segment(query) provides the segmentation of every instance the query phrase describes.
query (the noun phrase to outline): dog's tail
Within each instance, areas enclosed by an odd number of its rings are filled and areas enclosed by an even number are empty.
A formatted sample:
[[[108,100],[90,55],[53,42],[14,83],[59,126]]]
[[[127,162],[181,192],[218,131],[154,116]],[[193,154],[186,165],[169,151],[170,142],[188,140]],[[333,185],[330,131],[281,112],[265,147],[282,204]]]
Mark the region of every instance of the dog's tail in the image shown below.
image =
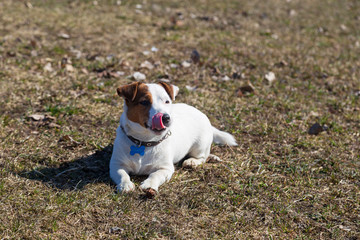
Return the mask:
[[[235,146],[239,145],[236,142],[235,137],[230,134],[226,132],[222,131],[219,130],[214,127],[212,127],[213,133],[213,142],[217,144],[224,145]]]

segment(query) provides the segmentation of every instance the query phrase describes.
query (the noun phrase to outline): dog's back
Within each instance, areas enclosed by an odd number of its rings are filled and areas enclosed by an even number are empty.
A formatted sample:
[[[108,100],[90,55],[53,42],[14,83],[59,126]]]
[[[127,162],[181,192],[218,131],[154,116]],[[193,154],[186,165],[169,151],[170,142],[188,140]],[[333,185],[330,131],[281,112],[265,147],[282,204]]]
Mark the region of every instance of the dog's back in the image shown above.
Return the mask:
[[[213,142],[213,135],[211,123],[205,114],[193,107],[186,104],[173,104],[172,112],[173,122],[171,127],[172,137],[168,139],[174,152],[174,157],[173,162],[176,163],[183,159],[186,156],[197,157],[201,156],[206,158],[209,155],[211,143]]]

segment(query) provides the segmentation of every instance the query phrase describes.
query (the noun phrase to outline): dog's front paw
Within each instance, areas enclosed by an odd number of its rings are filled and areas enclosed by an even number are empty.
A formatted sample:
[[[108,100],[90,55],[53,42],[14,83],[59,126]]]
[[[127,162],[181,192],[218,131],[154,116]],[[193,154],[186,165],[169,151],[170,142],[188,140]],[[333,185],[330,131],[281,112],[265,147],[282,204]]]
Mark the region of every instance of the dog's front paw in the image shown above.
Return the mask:
[[[135,184],[130,181],[128,182],[122,182],[116,186],[117,190],[117,192],[122,193],[131,192],[129,191],[134,191],[135,189]]]
[[[154,189],[150,188],[146,189],[145,188],[144,192],[147,198],[151,199],[154,198],[157,193]]]
[[[152,189],[157,192],[158,190],[158,186],[155,185],[155,183],[154,185],[150,179],[147,179],[141,183],[140,188],[144,191],[146,191],[148,189]]]

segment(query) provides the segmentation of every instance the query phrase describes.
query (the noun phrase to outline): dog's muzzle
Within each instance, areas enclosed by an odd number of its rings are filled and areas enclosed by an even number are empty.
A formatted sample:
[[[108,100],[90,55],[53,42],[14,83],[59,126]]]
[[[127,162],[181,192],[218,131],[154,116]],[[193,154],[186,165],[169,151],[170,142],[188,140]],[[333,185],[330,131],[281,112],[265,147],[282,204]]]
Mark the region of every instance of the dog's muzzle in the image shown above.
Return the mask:
[[[170,124],[170,116],[169,114],[157,113],[152,118],[152,129],[155,130],[162,130],[169,126]]]

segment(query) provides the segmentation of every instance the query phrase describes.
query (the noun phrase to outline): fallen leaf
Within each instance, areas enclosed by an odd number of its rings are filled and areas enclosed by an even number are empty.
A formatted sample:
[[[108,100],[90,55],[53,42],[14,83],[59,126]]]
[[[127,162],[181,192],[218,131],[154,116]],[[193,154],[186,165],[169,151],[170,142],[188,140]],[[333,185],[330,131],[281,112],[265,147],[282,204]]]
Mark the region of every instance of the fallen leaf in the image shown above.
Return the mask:
[[[15,57],[16,56],[16,52],[12,51],[9,51],[8,53],[7,51],[7,55],[10,57]]]
[[[255,87],[249,82],[247,82],[247,83],[240,87],[239,90],[242,91],[240,92],[244,94],[246,93],[250,93],[255,92]]]
[[[292,8],[289,12],[290,17],[296,16],[297,14],[297,12],[293,9]]]
[[[245,78],[245,74],[243,73],[234,72],[232,75],[232,78],[235,79],[240,79]]]
[[[39,114],[33,114],[29,116],[29,118],[35,121],[39,121],[45,119],[45,115]]]
[[[33,114],[28,116],[28,120],[29,119],[33,120],[29,122],[31,124],[37,127],[45,126],[61,128],[59,127],[61,126],[53,122],[57,121],[56,120],[56,117],[51,116],[44,114]]]
[[[187,68],[191,66],[191,63],[187,61],[183,61],[181,65],[183,66],[181,67]]]
[[[75,49],[71,49],[71,53],[75,56],[76,59],[80,59],[82,56],[82,52],[79,50]]]
[[[110,62],[114,59],[114,55],[111,54],[106,56],[106,61]]]
[[[99,54],[92,55],[88,54],[87,56],[86,54],[86,59],[89,61],[94,61],[95,59],[98,55]]]
[[[98,69],[97,72],[98,72],[97,76],[100,78],[110,78],[112,77],[117,78],[121,76],[118,73],[118,72],[112,71],[107,69]],[[119,73],[123,73],[121,72],[119,72]]]
[[[197,87],[195,86],[191,86],[187,85],[185,86],[188,91],[195,91]]]
[[[48,127],[49,126],[51,128],[61,128],[61,126],[55,123],[49,123]]]
[[[80,142],[75,141],[71,136],[67,135],[63,136],[59,139],[59,142],[69,142],[77,144],[80,144]]]
[[[120,64],[122,67],[128,68],[130,65],[130,63],[128,61],[124,60],[122,60]]]
[[[317,112],[312,111],[308,114],[313,117],[318,117],[319,115],[319,113]]]
[[[57,35],[59,36],[57,37],[59,37],[63,39],[69,39],[70,37],[70,35],[65,33],[61,33]]]
[[[80,143],[80,142],[74,140],[71,136],[67,135],[60,137],[59,141],[58,139],[58,143],[59,143],[65,148],[73,148],[81,144]]]
[[[170,22],[172,26],[175,26],[180,27],[184,25],[184,22],[176,16],[172,16],[171,18],[170,16]]]
[[[140,67],[142,68],[146,68],[150,70],[154,68],[153,64],[148,61],[144,61],[146,62],[141,63]]]
[[[122,232],[125,230],[122,228],[117,227],[113,227],[109,229],[109,233],[117,233]]]
[[[30,3],[32,2],[25,2],[25,6],[30,9],[34,8],[32,7],[34,6]]]
[[[43,70],[44,68],[44,71],[49,72],[53,72],[52,64],[49,62],[44,66]]]
[[[81,71],[83,73],[87,75],[89,74],[88,70],[86,68],[82,68]]]
[[[37,57],[38,55],[37,51],[36,50],[32,50],[31,53],[32,58],[33,57]]]
[[[66,72],[74,72],[75,70],[73,66],[69,64],[66,64],[65,67]]]
[[[112,72],[109,72],[110,77],[118,78],[121,76],[117,73],[119,72],[110,71]]]
[[[104,63],[105,62],[105,58],[101,56],[97,56],[96,55],[95,60],[101,63]]]
[[[236,92],[237,97],[243,97],[244,95],[240,89],[239,88]]]
[[[195,49],[194,49],[191,54],[190,58],[194,64],[196,64],[200,62],[200,56],[199,52]]]
[[[65,68],[66,64],[70,63],[68,62],[68,58],[64,57],[65,58],[62,58],[60,63],[61,67],[61,68]]]
[[[135,72],[133,75],[133,78],[137,81],[142,81],[146,79],[146,76],[143,74],[139,72]]]
[[[283,60],[279,62],[274,64],[274,66],[279,67],[289,66],[288,65],[288,63],[284,60]]]
[[[71,90],[68,92],[73,96],[75,97],[73,98],[78,98],[78,97],[83,95],[86,94],[86,91],[82,90],[79,91]]]
[[[178,65],[173,63],[171,65],[170,63],[170,68],[178,68]]]
[[[216,67],[214,67],[211,69],[212,73],[212,74],[219,75],[221,75],[221,71]]]
[[[228,81],[231,79],[226,75],[225,75],[220,79],[223,81]]]
[[[346,25],[342,24],[341,23],[340,28],[341,30],[345,32],[346,30],[347,32],[348,28]]]
[[[351,228],[341,225],[339,225],[339,228],[345,231],[351,231]]]
[[[197,17],[199,20],[206,21],[211,21],[213,18],[209,16],[199,16]]]
[[[37,44],[38,43],[34,40],[30,40],[30,44],[32,48],[36,48]]]
[[[267,83],[272,84],[276,79],[276,77],[274,73],[272,72],[267,72],[269,73],[265,74],[265,79],[269,82]]]
[[[317,135],[325,130],[323,128],[319,123],[316,123],[312,125],[309,129],[308,134],[313,135]]]
[[[103,70],[98,72],[97,76],[100,78],[110,78],[109,72],[105,69]]]

